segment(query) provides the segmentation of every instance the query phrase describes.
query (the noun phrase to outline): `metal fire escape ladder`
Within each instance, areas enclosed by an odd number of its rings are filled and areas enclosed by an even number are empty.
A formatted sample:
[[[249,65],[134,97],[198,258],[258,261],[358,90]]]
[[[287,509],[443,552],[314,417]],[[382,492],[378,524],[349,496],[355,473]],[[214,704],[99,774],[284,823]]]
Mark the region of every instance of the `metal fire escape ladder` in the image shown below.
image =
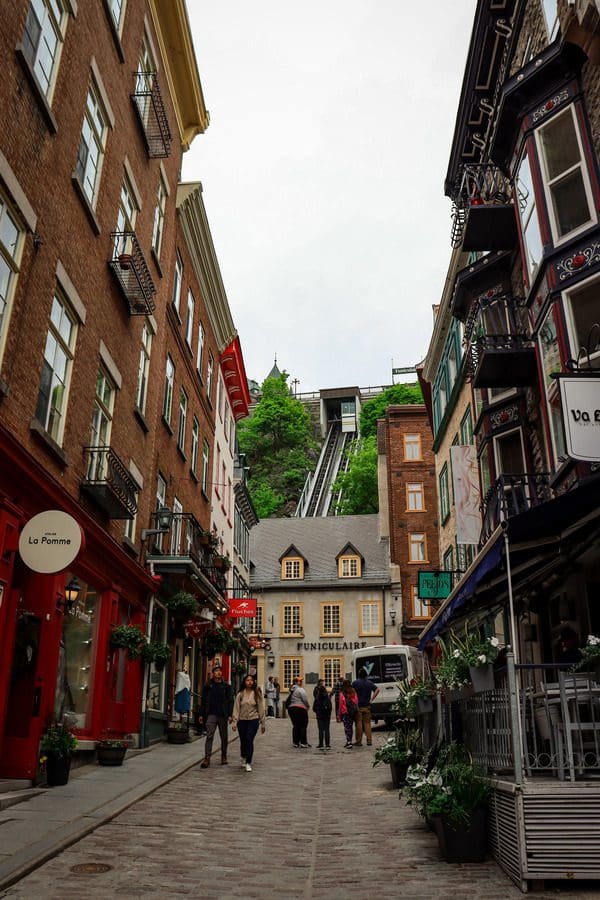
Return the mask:
[[[318,514],[317,509],[323,492],[327,487],[326,478],[334,452],[337,446],[338,438],[341,431],[341,426],[340,422],[333,422],[329,430],[326,441],[313,482],[310,500],[305,515],[307,517],[313,517]]]

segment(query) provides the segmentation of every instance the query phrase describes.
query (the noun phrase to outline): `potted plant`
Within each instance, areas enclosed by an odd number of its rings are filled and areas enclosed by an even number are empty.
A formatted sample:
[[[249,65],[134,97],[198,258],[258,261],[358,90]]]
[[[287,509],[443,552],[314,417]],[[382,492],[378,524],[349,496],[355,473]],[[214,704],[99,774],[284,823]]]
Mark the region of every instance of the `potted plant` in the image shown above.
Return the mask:
[[[72,755],[78,744],[77,740],[71,730],[56,722],[51,724],[47,731],[43,734],[40,746],[40,766],[45,769],[47,786],[59,786],[68,784]]]
[[[436,687],[435,683],[431,678],[424,679],[420,676],[417,676],[409,680],[405,679],[399,683],[399,699],[396,705],[395,711],[402,717],[414,718],[417,714],[422,715],[433,711],[433,699]]]
[[[596,681],[600,683],[600,638],[594,635],[589,634],[585,645],[581,650],[581,661],[577,666],[578,670],[592,671],[595,673]]]
[[[435,668],[434,674],[436,682],[443,691],[446,700],[451,700],[461,693],[465,685],[469,684],[469,667],[460,650],[450,639],[446,642],[443,638],[438,638],[438,644],[441,650],[441,656]]]
[[[408,767],[418,761],[419,733],[412,729],[397,729],[394,735],[390,736],[385,743],[376,749],[375,755],[374,767],[381,763],[389,764],[393,786],[398,789],[405,783]]]
[[[482,638],[479,632],[469,631],[466,625],[464,635],[461,639],[453,633],[452,640],[454,651],[458,651],[469,667],[469,675],[473,688],[476,693],[492,690],[494,686],[494,679],[493,664],[498,652],[499,640],[494,636]]]
[[[102,739],[96,743],[97,757],[99,765],[110,766],[118,766],[122,765],[127,750],[129,746],[127,742],[121,739]]]
[[[115,627],[111,632],[109,638],[111,646],[126,650],[129,659],[136,660],[140,657],[147,643],[147,638],[139,626],[129,624]]]
[[[153,663],[156,670],[161,671],[170,659],[172,650],[171,646],[167,643],[159,641],[149,641],[143,649],[143,657],[145,662],[149,663]]]
[[[188,742],[188,725],[186,722],[178,721],[168,722],[166,733],[168,742],[174,744],[183,744]]]
[[[191,618],[198,615],[200,608],[199,603],[195,595],[185,591],[178,591],[165,600],[165,605],[168,609],[175,617],[183,620]]]
[[[209,628],[204,635],[202,642],[202,654],[210,659],[214,658],[218,653],[228,653],[235,645],[234,640],[226,629],[221,626],[218,626],[213,628]]]
[[[213,554],[213,564],[215,568],[225,571],[229,569],[231,564],[230,559],[228,556],[220,554]]]
[[[130,253],[122,252],[119,256],[119,264],[121,268],[125,270],[130,268],[132,261],[132,254]]]

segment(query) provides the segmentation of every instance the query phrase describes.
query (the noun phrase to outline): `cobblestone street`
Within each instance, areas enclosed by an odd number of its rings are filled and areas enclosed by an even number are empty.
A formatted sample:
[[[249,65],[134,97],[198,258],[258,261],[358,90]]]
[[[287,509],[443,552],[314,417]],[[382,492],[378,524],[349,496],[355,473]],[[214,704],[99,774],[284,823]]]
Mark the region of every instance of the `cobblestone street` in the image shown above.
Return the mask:
[[[49,898],[163,897],[240,898],[385,898],[437,898],[501,900],[523,896],[491,860],[481,865],[448,865],[439,858],[436,839],[398,797],[390,782],[388,766],[372,767],[372,748],[363,747],[344,752],[341,726],[333,726],[334,749],[327,754],[314,750],[294,750],[291,746],[289,721],[270,719],[266,736],[257,738],[254,770],[249,774],[239,765],[237,740],[230,747],[230,765],[222,767],[218,753],[208,771],[196,766],[133,806],[2,893],[0,897]],[[598,888],[574,884],[532,895],[539,899],[560,896],[593,900],[600,897]],[[76,866],[105,865],[108,870],[94,874],[72,871]],[[385,734],[375,734],[374,745],[385,740]],[[197,743],[199,760],[204,741]]]

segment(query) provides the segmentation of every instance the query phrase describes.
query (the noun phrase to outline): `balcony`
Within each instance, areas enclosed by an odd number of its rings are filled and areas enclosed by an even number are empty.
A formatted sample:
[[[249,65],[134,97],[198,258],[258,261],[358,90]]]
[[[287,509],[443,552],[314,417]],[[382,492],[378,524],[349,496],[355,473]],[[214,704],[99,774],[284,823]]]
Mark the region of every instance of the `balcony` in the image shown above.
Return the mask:
[[[472,306],[464,328],[464,342],[466,353],[467,376],[476,388],[509,388],[526,386],[532,384],[537,370],[536,352],[533,341],[528,338],[526,327],[526,309],[523,301],[509,294],[490,292],[484,297],[480,297]]]
[[[135,83],[135,88],[131,98],[138,115],[145,139],[149,158],[167,158],[170,153],[172,137],[165,108],[160,89],[156,72],[142,70],[134,73]]]
[[[89,496],[105,513],[109,519],[132,519],[137,511],[136,486],[135,482],[122,461],[110,447],[96,446],[84,448],[86,475],[81,484],[81,490]]]
[[[113,243],[113,252],[109,265],[119,284],[123,294],[128,303],[130,315],[151,315],[155,309],[154,296],[156,289],[143,253],[136,236],[135,232],[113,232],[111,236]]]
[[[498,168],[488,165],[465,165],[459,181],[453,194],[451,243],[454,249],[461,248],[465,251],[487,251],[510,250],[517,245],[517,233],[515,209],[513,202],[513,189],[510,181]]]
[[[505,474],[500,476],[489,489],[483,499],[483,524],[479,543],[482,547],[501,523],[540,504],[552,499],[552,494],[549,486],[550,476],[546,473],[533,474],[526,473],[522,474]]]

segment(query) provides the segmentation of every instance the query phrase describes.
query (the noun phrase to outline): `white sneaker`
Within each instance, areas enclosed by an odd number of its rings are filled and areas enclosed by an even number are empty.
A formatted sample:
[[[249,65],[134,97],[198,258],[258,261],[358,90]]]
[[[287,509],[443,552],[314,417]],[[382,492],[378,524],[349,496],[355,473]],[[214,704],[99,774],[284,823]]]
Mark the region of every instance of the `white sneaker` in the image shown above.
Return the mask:
[[[252,770],[251,764],[247,763],[246,762],[245,769],[247,772],[251,772]]]

